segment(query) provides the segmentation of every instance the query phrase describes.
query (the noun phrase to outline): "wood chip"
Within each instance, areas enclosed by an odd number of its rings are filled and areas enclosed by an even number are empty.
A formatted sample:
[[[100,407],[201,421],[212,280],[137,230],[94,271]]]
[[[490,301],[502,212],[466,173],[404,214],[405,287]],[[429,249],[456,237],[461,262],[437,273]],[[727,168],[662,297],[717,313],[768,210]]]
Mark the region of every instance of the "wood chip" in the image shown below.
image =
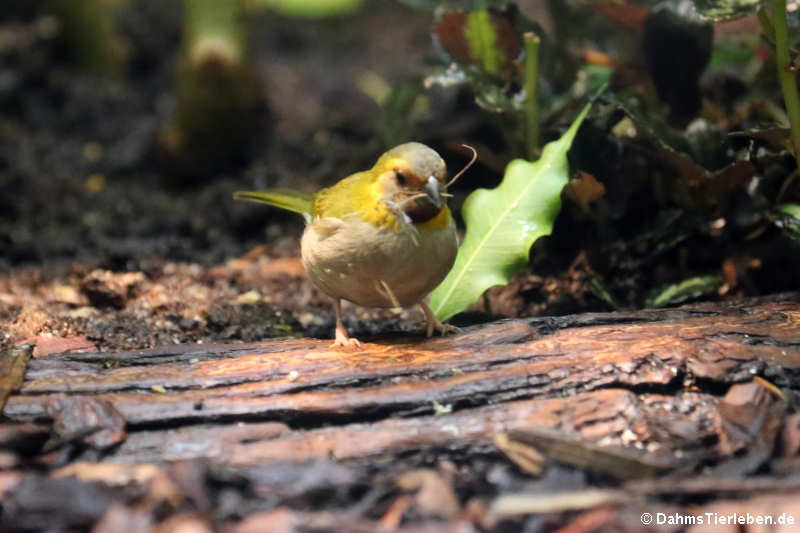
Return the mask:
[[[395,499],[395,500],[379,521],[380,525],[387,531],[391,532],[396,530],[400,524],[405,513],[412,501],[411,497],[407,495],[402,495]]]
[[[494,444],[512,461],[523,471],[534,476],[539,476],[547,459],[532,446],[521,442],[512,440],[505,434],[497,434],[493,440]]]
[[[113,404],[106,400],[82,396],[72,397],[64,395],[56,395],[49,398],[46,405],[47,413],[53,420],[53,430],[57,437],[66,442],[78,437],[86,444],[100,450],[109,448],[118,444],[125,440],[127,434],[125,429],[126,421]]]
[[[459,503],[451,484],[439,473],[433,470],[425,469],[420,469],[404,473],[397,480],[397,484],[402,490],[411,491],[417,491],[414,500],[415,506],[422,515],[429,516],[438,516],[444,518],[451,518],[457,515],[460,509]]]
[[[665,473],[677,465],[676,461],[658,458],[653,455],[634,449],[611,446],[603,446],[576,436],[566,434],[546,428],[527,428],[509,431],[509,439],[534,446],[549,458],[564,463],[621,479],[634,479],[652,477]]]
[[[80,282],[81,290],[95,307],[110,307],[121,309],[125,307],[127,301],[132,295],[133,290],[146,279],[142,272],[115,273],[110,271],[97,269],[91,272]]]
[[[630,495],[622,491],[594,489],[559,492],[553,493],[519,494],[506,494],[498,496],[491,505],[490,512],[498,516],[511,516],[547,513],[556,513],[593,508],[600,505],[620,503],[630,500]]]
[[[26,366],[32,355],[35,345],[32,343],[27,343],[9,349],[0,351],[0,411],[1,413],[11,393],[19,389],[23,383]]]

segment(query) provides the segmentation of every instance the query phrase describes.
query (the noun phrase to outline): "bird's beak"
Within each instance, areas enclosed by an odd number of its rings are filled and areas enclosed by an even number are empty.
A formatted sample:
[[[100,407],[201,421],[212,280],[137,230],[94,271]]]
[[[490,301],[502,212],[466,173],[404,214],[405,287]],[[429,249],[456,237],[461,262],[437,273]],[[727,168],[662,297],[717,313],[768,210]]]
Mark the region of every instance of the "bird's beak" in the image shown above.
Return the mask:
[[[427,196],[430,201],[437,209],[441,209],[443,204],[441,193],[440,189],[441,185],[438,179],[434,176],[430,176],[427,181],[425,185],[424,190]]]

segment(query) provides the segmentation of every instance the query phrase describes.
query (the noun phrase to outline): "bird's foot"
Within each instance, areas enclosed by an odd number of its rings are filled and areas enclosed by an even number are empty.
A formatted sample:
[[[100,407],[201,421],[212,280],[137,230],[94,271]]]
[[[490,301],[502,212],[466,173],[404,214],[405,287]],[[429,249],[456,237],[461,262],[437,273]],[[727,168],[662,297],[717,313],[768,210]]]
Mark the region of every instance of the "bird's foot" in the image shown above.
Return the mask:
[[[350,337],[347,333],[344,327],[337,327],[335,331],[335,339],[331,346],[332,347],[359,347],[362,345],[358,339]]]
[[[441,323],[438,319],[433,322],[427,321],[427,337],[432,337],[434,330],[440,332],[443,337],[449,333],[459,333],[463,330],[455,326],[449,324]]]
[[[449,324],[445,324],[438,320],[435,315],[426,302],[422,301],[420,304],[425,315],[426,321],[426,329],[427,337],[432,337],[434,330],[440,332],[443,336],[449,333],[458,333],[462,331],[458,328]]]

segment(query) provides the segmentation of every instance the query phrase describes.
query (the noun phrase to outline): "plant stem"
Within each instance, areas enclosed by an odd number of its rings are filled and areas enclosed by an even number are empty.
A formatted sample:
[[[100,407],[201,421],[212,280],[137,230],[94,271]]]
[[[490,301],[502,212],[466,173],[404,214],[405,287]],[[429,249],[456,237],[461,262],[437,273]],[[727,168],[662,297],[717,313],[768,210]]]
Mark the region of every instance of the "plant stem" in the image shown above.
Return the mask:
[[[786,0],[772,0],[773,25],[775,33],[777,70],[784,98],[786,108],[791,128],[792,143],[796,160],[800,157],[800,98],[796,81],[796,72],[791,63],[789,55],[788,28],[786,14]]]
[[[524,80],[525,102],[524,106],[525,120],[525,146],[528,158],[533,161],[539,153],[540,140],[539,135],[539,115],[537,91],[538,69],[538,52],[540,39],[534,32],[528,32],[523,35],[525,50],[525,65]]]
[[[208,61],[214,62],[219,61],[227,65],[235,65],[241,62],[245,51],[246,35],[246,26],[243,20],[243,0],[185,0],[185,29],[184,44],[186,48],[185,52],[193,66],[197,67]]]

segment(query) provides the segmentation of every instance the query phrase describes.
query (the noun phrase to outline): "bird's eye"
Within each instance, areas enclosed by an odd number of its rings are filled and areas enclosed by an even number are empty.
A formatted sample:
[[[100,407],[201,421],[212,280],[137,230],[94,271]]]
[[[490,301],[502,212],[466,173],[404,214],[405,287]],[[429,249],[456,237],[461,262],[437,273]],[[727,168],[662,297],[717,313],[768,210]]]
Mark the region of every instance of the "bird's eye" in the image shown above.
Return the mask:
[[[402,186],[406,185],[407,181],[407,179],[405,175],[402,171],[394,170],[395,174],[398,184]]]

